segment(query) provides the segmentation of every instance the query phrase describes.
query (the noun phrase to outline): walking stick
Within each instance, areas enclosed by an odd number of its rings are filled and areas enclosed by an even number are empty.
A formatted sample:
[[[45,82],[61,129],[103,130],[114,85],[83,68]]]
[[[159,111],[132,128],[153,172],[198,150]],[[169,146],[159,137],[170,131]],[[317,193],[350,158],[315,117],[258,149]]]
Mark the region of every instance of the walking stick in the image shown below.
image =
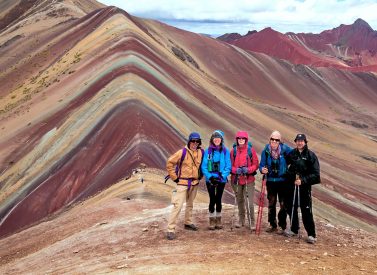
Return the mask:
[[[292,229],[294,209],[295,208],[296,194],[297,196],[297,213],[298,231],[298,242],[301,237],[300,228],[300,220],[298,212],[298,208],[300,208],[300,212],[301,212],[300,203],[300,186],[295,184],[295,188],[294,191],[292,207],[291,216],[291,220],[290,225]]]
[[[233,211],[232,220],[231,231],[232,231],[234,227],[235,215],[237,203],[238,186],[238,175],[236,175],[236,179],[235,180],[236,184],[234,198],[235,199],[234,204]]]
[[[301,239],[300,224],[300,217],[301,215],[302,217],[302,213],[300,205],[300,186],[297,186],[298,203],[297,209],[298,208],[300,208],[300,215],[299,217],[299,213],[296,215],[298,215],[297,219],[298,217],[298,238]]]
[[[262,217],[263,213],[264,198],[265,194],[265,189],[266,185],[267,177],[266,175],[263,175],[262,181],[262,185],[260,193],[258,208],[258,213],[256,227],[256,234],[258,235],[260,234]]]
[[[248,189],[249,187],[247,183],[247,177],[245,174],[246,182],[246,187],[245,185],[246,191],[245,189],[246,193],[247,207],[247,211],[249,226],[249,227],[252,232],[251,224],[251,220],[250,205],[249,196]]]
[[[292,208],[290,222],[290,226],[292,229],[293,218],[295,203],[296,197],[297,185],[295,185],[294,193],[293,198]]]

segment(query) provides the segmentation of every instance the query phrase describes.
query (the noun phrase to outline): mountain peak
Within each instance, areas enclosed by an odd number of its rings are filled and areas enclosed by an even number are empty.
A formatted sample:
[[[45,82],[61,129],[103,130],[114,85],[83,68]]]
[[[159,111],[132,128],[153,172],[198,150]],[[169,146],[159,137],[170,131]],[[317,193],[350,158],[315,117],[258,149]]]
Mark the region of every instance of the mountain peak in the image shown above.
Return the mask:
[[[360,18],[359,18],[353,23],[353,27],[354,26],[358,28],[366,28],[372,30],[373,30],[367,22]]]
[[[257,31],[255,30],[250,31],[250,29],[245,36],[251,35],[257,33]]]
[[[236,40],[242,37],[242,35],[238,33],[227,33],[222,35],[218,37],[217,38],[217,39],[222,41],[229,42]]]

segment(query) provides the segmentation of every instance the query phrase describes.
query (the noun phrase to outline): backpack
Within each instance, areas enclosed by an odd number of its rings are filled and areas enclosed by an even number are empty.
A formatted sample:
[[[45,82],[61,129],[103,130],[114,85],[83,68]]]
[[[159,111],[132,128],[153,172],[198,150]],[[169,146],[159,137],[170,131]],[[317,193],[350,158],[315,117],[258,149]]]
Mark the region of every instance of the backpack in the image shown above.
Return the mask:
[[[175,172],[179,179],[180,178],[181,170],[181,168],[183,161],[185,158],[187,151],[186,147],[185,146],[182,150],[182,153],[180,161],[177,163],[175,171]],[[202,179],[203,175],[201,169],[201,165],[203,160],[204,152],[204,151],[201,147],[200,149],[202,153],[202,158],[201,163],[198,170],[199,170],[199,180]],[[168,176],[165,176],[165,184],[169,178],[170,180],[170,175],[166,175]]]
[[[252,144],[249,140],[248,143],[247,153],[250,159],[250,161],[251,163],[253,158],[252,153]],[[236,157],[237,151],[237,143],[233,143],[233,162],[234,162]],[[253,176],[257,174],[257,172],[255,171],[250,175],[254,175]]]

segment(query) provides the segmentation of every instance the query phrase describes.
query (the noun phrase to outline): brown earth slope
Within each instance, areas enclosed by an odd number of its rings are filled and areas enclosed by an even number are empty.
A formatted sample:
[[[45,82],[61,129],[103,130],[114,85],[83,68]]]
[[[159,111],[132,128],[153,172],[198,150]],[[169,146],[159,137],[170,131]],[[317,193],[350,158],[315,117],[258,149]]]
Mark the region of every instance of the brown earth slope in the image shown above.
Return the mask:
[[[207,193],[199,192],[194,209],[194,216],[197,224],[200,228],[198,233],[182,229],[182,211],[177,232],[178,239],[172,241],[166,240],[164,235],[169,212],[170,193],[172,189],[172,183],[162,184],[163,173],[155,170],[139,172],[129,179],[120,182],[101,193],[35,226],[0,241],[0,274],[25,274],[31,271],[35,274],[101,274],[105,273],[128,274],[224,274],[377,274],[376,256],[377,234],[331,224],[315,215],[318,235],[318,243],[314,245],[306,244],[304,230],[301,238],[287,238],[280,235],[266,233],[262,230],[267,228],[265,211],[261,235],[257,236],[245,228],[231,230],[233,207],[230,203],[224,205],[223,218],[225,225],[224,230],[208,231],[207,226]]]

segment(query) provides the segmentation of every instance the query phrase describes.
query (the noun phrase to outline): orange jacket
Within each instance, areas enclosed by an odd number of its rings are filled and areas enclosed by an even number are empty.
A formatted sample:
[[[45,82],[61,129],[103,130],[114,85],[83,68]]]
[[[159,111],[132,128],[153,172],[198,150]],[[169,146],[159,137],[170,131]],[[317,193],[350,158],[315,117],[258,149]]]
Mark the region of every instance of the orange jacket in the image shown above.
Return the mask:
[[[188,185],[188,179],[192,179],[192,185],[197,185],[199,182],[199,172],[202,159],[202,152],[199,148],[195,151],[190,150],[186,145],[186,151],[187,149],[186,155],[181,166],[181,171],[180,178],[178,184],[181,185]],[[180,149],[170,157],[168,159],[166,164],[166,168],[168,173],[170,177],[173,181],[177,179],[176,168],[181,158],[183,149]]]

